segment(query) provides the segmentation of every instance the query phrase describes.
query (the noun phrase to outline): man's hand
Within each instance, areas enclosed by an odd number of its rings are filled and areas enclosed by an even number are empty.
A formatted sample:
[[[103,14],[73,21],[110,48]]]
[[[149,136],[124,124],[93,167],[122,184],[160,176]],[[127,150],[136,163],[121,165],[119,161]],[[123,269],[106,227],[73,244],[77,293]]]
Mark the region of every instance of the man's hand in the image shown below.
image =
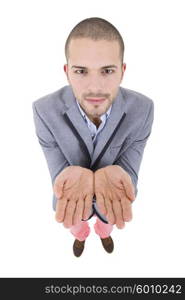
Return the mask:
[[[65,169],[56,177],[53,188],[55,195],[57,199],[56,210],[56,220],[59,222],[63,222],[64,226],[68,228],[79,223],[83,219],[87,219],[90,214],[92,206],[92,200],[94,193],[94,178],[93,173],[91,170],[77,166],[70,166]]]
[[[107,219],[110,224],[116,224],[117,228],[123,228],[126,222],[130,221],[132,217],[131,202],[135,199],[134,188],[130,177],[127,172],[123,170],[120,166],[116,165],[111,165],[113,166],[108,166],[100,169],[95,172],[95,192],[97,204],[102,214],[106,215]]]

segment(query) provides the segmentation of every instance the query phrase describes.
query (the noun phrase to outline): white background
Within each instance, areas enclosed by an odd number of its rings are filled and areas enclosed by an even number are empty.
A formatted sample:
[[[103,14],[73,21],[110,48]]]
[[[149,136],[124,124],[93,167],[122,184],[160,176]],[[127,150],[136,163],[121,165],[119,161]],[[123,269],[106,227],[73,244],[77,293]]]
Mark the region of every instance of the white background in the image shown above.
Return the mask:
[[[1,143],[0,168],[1,172],[0,223],[0,277],[7,277],[181,277],[185,276],[184,246],[185,210],[185,197],[184,193],[185,181],[184,115],[185,101],[184,85],[185,55],[184,30],[185,26],[183,1],[178,0],[174,1],[121,0],[113,1],[101,0],[85,1],[59,0],[6,1],[0,3],[0,84],[0,113]],[[127,67],[122,86],[141,92],[155,101],[155,118],[152,133],[145,150],[139,174],[138,195],[133,207],[133,220],[122,230],[115,229],[112,234],[116,247],[112,254],[107,254],[102,247],[99,238],[95,234],[93,228],[94,219],[91,223],[92,232],[87,240],[83,255],[79,258],[74,257],[72,250],[73,236],[63,226],[55,221],[52,206],[52,187],[45,159],[36,137],[32,114],[32,102],[43,96],[56,90],[67,84],[63,71],[65,41],[71,29],[81,20],[93,16],[102,17],[113,23],[121,33],[125,42],[125,60]]]

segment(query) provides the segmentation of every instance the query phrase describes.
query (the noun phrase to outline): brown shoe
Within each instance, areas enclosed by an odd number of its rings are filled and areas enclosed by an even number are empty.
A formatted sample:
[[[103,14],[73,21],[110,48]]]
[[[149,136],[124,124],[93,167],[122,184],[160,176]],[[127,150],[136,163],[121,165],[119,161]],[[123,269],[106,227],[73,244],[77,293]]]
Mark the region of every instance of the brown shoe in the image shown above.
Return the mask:
[[[73,252],[76,257],[82,256],[81,255],[84,249],[85,239],[84,241],[80,241],[76,239],[75,240],[73,246]]]
[[[108,253],[112,253],[114,248],[114,244],[112,239],[110,235],[109,237],[102,239],[101,237],[101,241],[104,248]]]

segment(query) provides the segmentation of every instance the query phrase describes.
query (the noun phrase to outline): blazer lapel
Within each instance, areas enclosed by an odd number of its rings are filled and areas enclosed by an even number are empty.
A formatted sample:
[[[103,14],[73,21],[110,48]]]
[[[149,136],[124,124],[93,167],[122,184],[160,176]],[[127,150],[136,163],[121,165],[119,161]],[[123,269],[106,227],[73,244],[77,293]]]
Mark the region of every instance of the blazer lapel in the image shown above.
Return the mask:
[[[121,89],[119,89],[118,94],[114,102],[113,103],[110,115],[103,130],[99,133],[98,141],[94,150],[94,151],[91,164],[91,169],[95,169],[101,158],[104,154],[108,147],[112,141],[117,131],[126,117],[126,101],[122,94]]]
[[[89,157],[89,159],[90,163],[93,155],[94,148],[92,138],[89,130],[82,116],[76,103],[76,100],[72,91],[71,87],[69,87],[66,92],[64,96],[64,100],[66,108],[66,109],[63,114],[66,121],[66,122],[80,142],[80,146],[84,149]]]

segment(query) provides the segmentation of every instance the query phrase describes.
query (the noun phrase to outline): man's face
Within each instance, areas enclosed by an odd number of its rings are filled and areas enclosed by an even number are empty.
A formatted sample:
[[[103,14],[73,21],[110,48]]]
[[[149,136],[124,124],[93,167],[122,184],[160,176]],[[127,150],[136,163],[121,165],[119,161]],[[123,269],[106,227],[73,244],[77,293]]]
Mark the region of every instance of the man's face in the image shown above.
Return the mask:
[[[68,64],[64,66],[68,81],[72,88],[75,96],[80,105],[90,119],[92,120],[100,116],[105,113],[114,101],[118,91],[119,86],[122,80],[126,65],[121,62],[120,53],[120,47],[117,41],[100,40],[96,41],[88,38],[81,38],[77,39],[72,39],[69,45],[69,49]]]

